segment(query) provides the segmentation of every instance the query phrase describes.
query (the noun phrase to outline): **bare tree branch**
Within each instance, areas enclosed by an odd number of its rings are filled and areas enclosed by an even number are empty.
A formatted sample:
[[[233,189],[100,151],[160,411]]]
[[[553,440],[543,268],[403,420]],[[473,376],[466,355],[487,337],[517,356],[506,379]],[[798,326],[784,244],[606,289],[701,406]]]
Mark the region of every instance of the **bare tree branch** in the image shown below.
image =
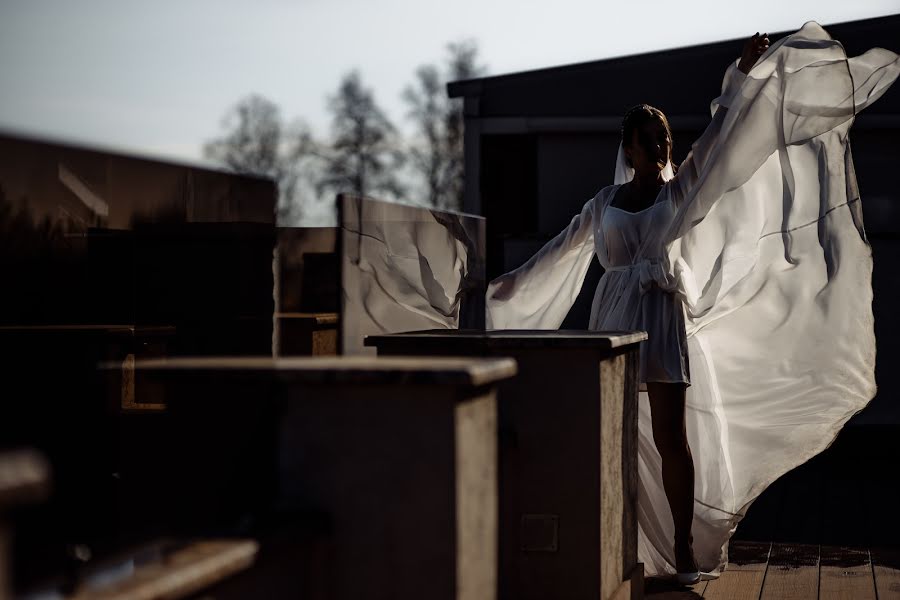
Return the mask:
[[[350,192],[361,195],[386,195],[393,199],[400,199],[406,193],[397,176],[398,169],[403,165],[404,157],[397,131],[381,108],[376,104],[372,91],[364,86],[358,71],[352,71],[343,77],[337,94],[330,99],[330,110],[333,116],[332,127],[332,138],[328,154],[324,158],[325,165],[317,186],[319,192]]]
[[[484,73],[484,68],[477,65],[477,46],[472,40],[448,44],[443,81],[440,70],[434,65],[420,65],[415,74],[415,82],[404,90],[402,97],[409,107],[407,116],[414,121],[417,127],[417,135],[409,152],[413,169],[425,184],[430,205],[440,208],[460,209],[464,189],[463,136],[464,123],[461,102],[449,99],[444,92],[444,81],[476,77]]]
[[[300,218],[303,203],[297,194],[301,178],[309,176],[307,163],[315,144],[309,129],[305,123],[297,121],[288,126],[284,125],[277,105],[262,96],[253,94],[240,100],[226,113],[221,122],[224,135],[207,143],[203,150],[205,156],[238,173],[264,175],[275,179],[279,187],[278,222],[294,222]]]

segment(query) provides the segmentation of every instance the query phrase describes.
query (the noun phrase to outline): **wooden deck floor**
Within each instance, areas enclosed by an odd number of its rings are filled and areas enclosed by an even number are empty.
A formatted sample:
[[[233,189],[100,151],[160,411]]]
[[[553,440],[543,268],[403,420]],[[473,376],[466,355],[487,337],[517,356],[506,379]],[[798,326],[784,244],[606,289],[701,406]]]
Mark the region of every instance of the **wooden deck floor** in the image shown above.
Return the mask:
[[[833,599],[860,600],[882,600],[900,598],[900,554],[896,551],[874,551],[856,548],[748,542],[737,541],[732,546],[728,569],[716,580],[702,582],[691,587],[677,587],[662,581],[646,580],[646,596],[647,600],[678,600],[695,598],[732,600]]]
[[[738,529],[729,551],[729,567],[719,579],[679,588],[649,579],[646,583],[646,597],[651,600],[668,600],[694,598],[725,599],[822,599],[875,600],[900,599],[900,524],[896,515],[900,493],[900,431],[896,428],[855,427],[846,429],[828,450],[775,482],[752,506]]]

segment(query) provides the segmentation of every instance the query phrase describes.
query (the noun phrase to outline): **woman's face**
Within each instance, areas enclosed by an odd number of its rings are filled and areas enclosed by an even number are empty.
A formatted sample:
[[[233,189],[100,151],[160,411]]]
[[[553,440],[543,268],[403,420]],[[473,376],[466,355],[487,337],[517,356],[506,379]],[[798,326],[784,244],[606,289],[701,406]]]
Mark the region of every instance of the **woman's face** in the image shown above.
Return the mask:
[[[672,141],[665,126],[659,119],[655,118],[637,127],[633,132],[631,141],[624,148],[625,153],[636,173],[649,175],[658,173],[663,170],[671,158]]]

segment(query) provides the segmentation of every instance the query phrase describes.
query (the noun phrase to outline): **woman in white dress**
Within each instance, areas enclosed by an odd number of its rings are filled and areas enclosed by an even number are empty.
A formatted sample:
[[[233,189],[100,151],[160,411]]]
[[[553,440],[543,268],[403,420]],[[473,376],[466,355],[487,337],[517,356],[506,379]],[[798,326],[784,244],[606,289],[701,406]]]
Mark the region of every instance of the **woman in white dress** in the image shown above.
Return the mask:
[[[874,339],[871,309],[871,253],[864,234],[847,133],[857,113],[883,94],[900,72],[898,55],[878,48],[848,60],[841,45],[814,22],[770,47],[766,34],[749,39],[739,60],[728,68],[710,125],[675,173],[671,163],[671,132],[663,112],[642,104],[626,113],[614,184],[590,199],[569,226],[520,268],[491,282],[487,294],[488,328],[558,329],[575,299],[594,253],[605,270],[593,297],[590,330],[646,330],[649,335],[640,352],[639,557],[649,575],[675,573],[683,584],[698,580],[700,570],[717,573],[727,561],[727,542],[751,502],[775,479],[827,447],[845,422],[874,396]]]

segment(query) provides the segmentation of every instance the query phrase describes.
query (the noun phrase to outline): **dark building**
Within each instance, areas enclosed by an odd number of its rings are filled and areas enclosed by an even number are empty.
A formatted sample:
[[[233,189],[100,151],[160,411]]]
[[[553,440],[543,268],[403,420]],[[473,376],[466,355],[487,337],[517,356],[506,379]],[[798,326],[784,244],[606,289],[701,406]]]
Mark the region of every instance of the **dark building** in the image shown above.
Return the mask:
[[[522,264],[549,239],[558,233],[598,190],[612,183],[622,116],[628,107],[644,102],[661,108],[669,118],[674,134],[674,160],[681,161],[709,122],[709,102],[718,96],[725,67],[739,57],[744,40],[740,39],[519,73],[453,82],[448,87],[450,97],[464,97],[466,181],[464,211],[487,217],[487,276],[489,280]],[[900,128],[900,92],[894,87],[856,119],[851,135],[866,224],[874,255],[875,314],[878,340],[878,367],[881,374],[900,358],[900,323],[892,308],[898,287],[897,265],[900,261],[900,197],[894,173],[900,154],[896,146]],[[824,26],[827,31],[844,45],[850,57],[877,46],[900,52],[900,15]],[[595,259],[579,298],[562,327],[586,328],[593,290],[602,272]],[[882,399],[879,420],[900,423],[900,408],[892,408]],[[893,396],[900,386],[880,376],[880,396]],[[792,32],[769,33],[773,42]]]

